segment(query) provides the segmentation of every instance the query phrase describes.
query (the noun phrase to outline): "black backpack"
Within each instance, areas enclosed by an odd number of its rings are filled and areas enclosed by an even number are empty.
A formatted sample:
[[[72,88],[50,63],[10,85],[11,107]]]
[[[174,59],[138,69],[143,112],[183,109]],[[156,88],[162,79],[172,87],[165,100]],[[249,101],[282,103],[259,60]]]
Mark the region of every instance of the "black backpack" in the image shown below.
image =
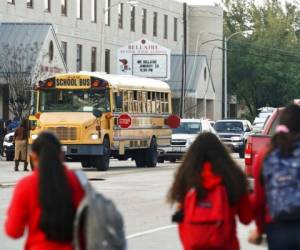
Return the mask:
[[[112,201],[106,198],[95,190],[90,184],[85,174],[81,170],[76,170],[75,172],[85,192],[85,195],[77,209],[74,224],[74,234],[73,241],[75,250],[126,250],[126,242],[124,230],[124,226],[122,216]],[[84,244],[82,249],[82,235]]]

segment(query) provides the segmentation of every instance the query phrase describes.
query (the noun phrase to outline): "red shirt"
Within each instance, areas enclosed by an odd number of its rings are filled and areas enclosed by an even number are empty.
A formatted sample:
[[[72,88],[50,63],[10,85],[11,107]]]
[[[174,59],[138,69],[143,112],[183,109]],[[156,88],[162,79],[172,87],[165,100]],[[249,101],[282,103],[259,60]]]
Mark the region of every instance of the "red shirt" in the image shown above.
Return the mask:
[[[259,233],[264,233],[265,224],[272,222],[272,219],[268,211],[264,187],[261,181],[262,175],[262,169],[263,163],[266,153],[266,149],[265,149],[258,153],[258,154],[256,158],[255,159],[253,167],[254,185],[254,192],[251,196],[251,200],[254,211],[254,216],[257,228]]]
[[[237,237],[236,222],[236,217],[237,215],[240,221],[240,222],[246,225],[250,223],[252,221],[253,217],[253,213],[251,205],[250,198],[248,194],[246,194],[235,204],[231,207],[231,213],[233,225],[231,227],[232,231],[230,235],[231,235],[231,239],[228,241],[226,246],[223,247],[226,249],[234,250],[238,250],[240,249],[239,242]],[[201,174],[202,184],[204,188],[209,190],[210,189],[216,186],[221,184],[222,180],[221,176],[216,176],[212,171],[212,167],[210,163],[206,163],[203,165],[203,169]]]
[[[34,171],[32,174],[20,180],[15,188],[11,203],[8,210],[5,225],[5,230],[8,236],[15,238],[23,237],[25,229],[27,228],[28,234],[25,246],[25,250],[73,250],[72,242],[65,244],[47,240],[44,232],[39,227],[41,208],[39,203],[38,192],[39,187],[38,184],[39,178],[38,171]],[[73,200],[76,207],[78,206],[84,194],[84,192],[78,180],[73,172],[66,169],[67,176],[73,192]]]

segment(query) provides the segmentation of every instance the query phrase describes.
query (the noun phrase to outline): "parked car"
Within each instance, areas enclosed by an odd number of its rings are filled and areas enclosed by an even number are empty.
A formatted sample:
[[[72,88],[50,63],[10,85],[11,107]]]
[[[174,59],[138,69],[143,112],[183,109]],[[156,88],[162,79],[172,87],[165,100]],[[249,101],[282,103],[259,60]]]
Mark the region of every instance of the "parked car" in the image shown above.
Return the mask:
[[[234,152],[238,153],[240,158],[244,158],[244,154],[245,146],[248,136],[252,129],[251,123],[247,120],[241,120],[234,119],[230,120],[220,120],[215,123],[214,128],[216,131],[221,141],[227,146]]]
[[[262,149],[270,142],[271,138],[274,134],[276,129],[276,127],[279,123],[279,117],[283,110],[283,108],[279,108],[274,110],[272,114],[266,122],[261,132],[259,133],[249,135],[246,146],[245,151],[245,157],[246,173],[250,176],[252,176],[252,171],[254,160],[258,152]]]
[[[182,119],[179,127],[173,130],[171,142],[171,146],[158,149],[159,155],[158,160],[161,164],[166,160],[171,162],[175,162],[180,159],[181,159],[184,154],[188,149],[189,147],[200,133],[205,132],[209,132],[216,133],[212,126],[211,127],[210,121],[202,119]]]
[[[3,156],[5,156],[6,160],[9,161],[13,161],[14,157],[14,151],[15,151],[13,139],[14,139],[14,132],[13,132],[6,134],[3,141]]]
[[[254,131],[257,132],[261,132],[264,126],[264,125],[271,115],[275,109],[270,107],[259,108],[260,113],[258,115],[254,120],[252,126]]]

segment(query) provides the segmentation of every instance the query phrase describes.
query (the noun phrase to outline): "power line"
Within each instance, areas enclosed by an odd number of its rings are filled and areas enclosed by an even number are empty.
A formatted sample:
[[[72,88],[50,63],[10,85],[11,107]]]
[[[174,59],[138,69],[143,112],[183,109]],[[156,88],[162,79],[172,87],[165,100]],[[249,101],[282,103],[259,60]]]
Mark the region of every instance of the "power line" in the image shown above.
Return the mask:
[[[299,58],[300,60],[300,54],[296,54],[287,50],[283,50],[283,49],[269,47],[257,45],[250,42],[243,42],[243,43],[236,41],[231,41],[234,43],[240,45],[246,44],[252,47],[253,48],[261,49],[266,50],[280,52],[281,54],[281,55],[293,57],[298,59]],[[299,50],[293,50],[299,52],[300,52]]]
[[[248,51],[244,51],[244,53],[240,55],[243,56],[243,54],[246,54],[258,57],[269,59],[273,61],[282,62],[291,63],[295,63],[300,64],[300,57],[298,57],[299,61],[292,61],[282,60],[282,59],[269,56],[265,55],[258,54],[252,53]],[[238,50],[234,50],[228,49],[227,51],[230,53],[234,53],[239,52],[239,53],[242,51]],[[226,50],[220,47],[218,47],[219,49],[224,50]]]

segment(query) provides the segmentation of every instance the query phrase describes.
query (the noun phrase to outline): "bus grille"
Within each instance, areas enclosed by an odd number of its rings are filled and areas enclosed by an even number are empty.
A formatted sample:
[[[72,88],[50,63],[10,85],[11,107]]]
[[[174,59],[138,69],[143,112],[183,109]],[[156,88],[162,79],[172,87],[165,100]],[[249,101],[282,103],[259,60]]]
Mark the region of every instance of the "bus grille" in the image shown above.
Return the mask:
[[[59,140],[64,141],[73,141],[78,140],[78,128],[74,127],[47,127],[46,130],[53,133],[57,136]]]

